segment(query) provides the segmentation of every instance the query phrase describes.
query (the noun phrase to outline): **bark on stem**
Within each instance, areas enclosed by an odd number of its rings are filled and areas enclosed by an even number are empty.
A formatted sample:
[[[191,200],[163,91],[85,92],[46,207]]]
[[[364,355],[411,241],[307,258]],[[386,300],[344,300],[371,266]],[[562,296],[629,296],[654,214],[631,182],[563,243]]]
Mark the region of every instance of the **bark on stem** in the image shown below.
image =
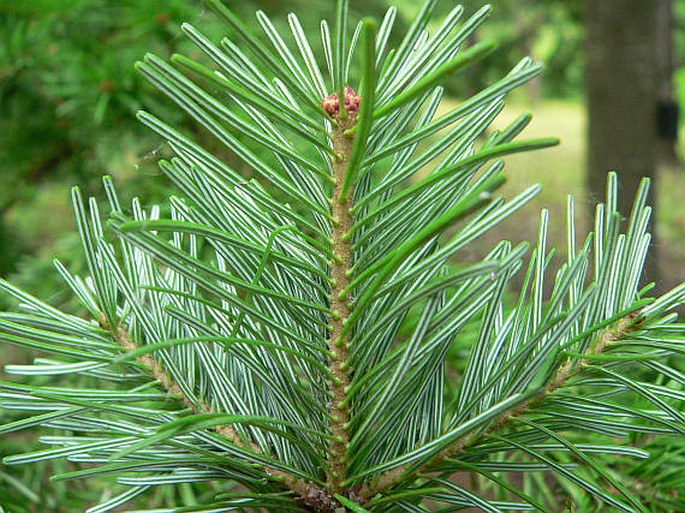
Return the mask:
[[[329,349],[333,355],[330,365],[332,375],[329,385],[331,400],[329,411],[331,422],[331,433],[334,437],[329,443],[328,454],[329,460],[327,476],[328,485],[332,493],[339,493],[343,491],[340,485],[346,478],[347,468],[345,453],[349,442],[347,427],[349,420],[349,411],[345,400],[346,396],[345,389],[349,383],[347,367],[349,337],[343,334],[345,323],[351,312],[350,297],[343,294],[350,282],[348,273],[353,261],[353,253],[350,241],[345,241],[345,235],[351,230],[353,221],[350,213],[352,206],[352,191],[348,191],[346,198],[342,200],[343,183],[353,145],[353,136],[345,133],[356,123],[356,116],[349,113],[343,118],[338,118],[332,134],[333,148],[336,155],[332,164],[332,172],[334,183],[332,199],[332,249],[333,257],[330,268],[331,288],[330,308],[332,313],[330,319]]]

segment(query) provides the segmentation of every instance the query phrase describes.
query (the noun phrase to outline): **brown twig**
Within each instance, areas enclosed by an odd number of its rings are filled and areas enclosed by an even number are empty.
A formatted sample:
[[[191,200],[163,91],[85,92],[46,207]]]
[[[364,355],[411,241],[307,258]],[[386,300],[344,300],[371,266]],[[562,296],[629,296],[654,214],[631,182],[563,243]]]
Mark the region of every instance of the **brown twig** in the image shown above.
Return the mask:
[[[333,356],[330,361],[331,377],[329,381],[329,388],[331,396],[329,411],[332,438],[328,448],[327,484],[332,493],[343,493],[341,483],[345,480],[347,472],[345,455],[349,442],[348,424],[349,418],[345,389],[349,384],[347,364],[349,337],[343,334],[346,321],[351,313],[351,298],[345,294],[350,282],[348,272],[353,262],[352,243],[344,237],[352,228],[353,222],[351,214],[352,200],[351,190],[343,200],[343,183],[353,147],[353,136],[347,131],[355,125],[359,104],[359,98],[351,88],[345,87],[345,109],[343,109],[336,93],[323,100],[323,107],[336,121],[332,134],[334,156],[332,164],[332,176],[334,183],[332,198],[332,224],[331,245],[333,256],[330,267],[331,288],[329,350]]]

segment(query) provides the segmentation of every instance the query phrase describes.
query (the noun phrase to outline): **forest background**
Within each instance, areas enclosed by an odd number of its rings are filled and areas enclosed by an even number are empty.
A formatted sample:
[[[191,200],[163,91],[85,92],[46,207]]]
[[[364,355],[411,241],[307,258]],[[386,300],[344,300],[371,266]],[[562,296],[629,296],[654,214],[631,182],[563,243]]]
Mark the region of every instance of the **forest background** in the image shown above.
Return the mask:
[[[185,20],[218,37],[223,27],[198,0],[0,0],[0,275],[60,307],[71,300],[51,263],[56,257],[77,274],[83,264],[67,191],[72,184],[82,185],[86,195],[102,196],[100,178],[106,174],[113,176],[122,197],[138,196],[147,205],[159,203],[171,190],[155,164],[165,151],[158,138],[135,120],[135,112],[143,107],[179,126],[195,130],[202,145],[212,145],[208,138],[162,99],[133,69],[133,63],[150,50],[163,57],[189,49],[178,28]],[[480,32],[480,38],[493,37],[500,43],[496,52],[447,84],[450,101],[456,103],[505,74],[525,54],[545,63],[544,75],[516,93],[498,122],[503,125],[526,110],[535,114],[526,132],[527,137],[555,136],[561,139],[559,147],[509,158],[505,196],[537,181],[543,185],[543,192],[525,211],[491,232],[481,247],[489,247],[494,239],[534,240],[539,208],[547,206],[557,226],[563,226],[567,193],[590,209],[602,193],[588,189],[588,140],[587,77],[588,48],[594,48],[603,41],[589,41],[588,20],[603,23],[601,12],[592,12],[592,0],[492,0],[493,16]],[[646,171],[656,177],[658,259],[654,272],[663,291],[685,280],[685,169],[682,164],[685,148],[683,137],[660,143],[654,168]],[[685,1],[654,0],[664,10],[667,30],[655,31],[660,39],[653,44],[666,48],[653,105],[666,112],[666,129],[649,125],[657,139],[660,132],[683,132],[683,116],[674,119],[675,106],[685,111]],[[317,0],[242,0],[231,4],[243,19],[254,21],[253,12],[258,8],[283,21],[288,10],[297,11],[305,27],[315,30],[320,19],[333,17],[333,2]],[[41,511],[69,511],[56,488],[44,497],[36,497],[36,485],[46,478],[36,469],[0,470],[0,490],[8,482]],[[402,19],[394,36],[400,38],[402,27],[422,5],[416,0],[367,0],[351,3],[352,10],[364,7],[364,14],[381,16],[391,2],[398,7]],[[1,363],[24,363],[26,354],[0,353]],[[640,20],[641,12],[626,5],[641,2],[628,0],[619,15]],[[483,5],[480,0],[462,0],[467,14]],[[565,236],[562,230],[549,235],[557,242]],[[446,12],[455,2],[443,1],[439,7]],[[617,80],[616,87],[632,86]],[[103,492],[83,489],[82,494]]]

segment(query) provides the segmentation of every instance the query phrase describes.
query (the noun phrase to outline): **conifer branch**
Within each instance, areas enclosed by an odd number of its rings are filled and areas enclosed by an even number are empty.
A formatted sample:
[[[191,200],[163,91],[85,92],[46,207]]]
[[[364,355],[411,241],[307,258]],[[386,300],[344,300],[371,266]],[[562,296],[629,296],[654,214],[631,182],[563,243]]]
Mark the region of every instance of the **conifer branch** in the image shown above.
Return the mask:
[[[17,300],[26,311],[0,314],[0,341],[56,355],[27,365],[8,365],[7,372],[27,376],[76,374],[103,377],[98,390],[0,382],[0,409],[25,410],[31,416],[0,425],[0,434],[38,425],[67,432],[46,442],[63,447],[9,456],[3,462],[18,465],[63,457],[87,464],[86,470],[61,474],[60,479],[111,473],[127,490],[91,509],[108,512],[158,484],[198,486],[199,509],[391,513],[472,506],[488,511],[557,509],[561,502],[506,482],[497,474],[519,469],[559,476],[603,504],[625,511],[645,511],[639,498],[620,484],[621,474],[604,471],[593,455],[648,457],[640,448],[593,444],[591,437],[683,433],[682,390],[670,387],[684,380],[670,358],[683,352],[683,327],[667,311],[685,303],[685,285],[652,302],[638,286],[649,243],[648,179],[641,184],[625,233],[621,233],[617,174],[609,174],[606,203],[598,207],[593,232],[578,253],[572,199],[568,206],[567,262],[558,270],[548,302],[545,297],[549,261],[547,212],[542,214],[537,245],[515,308],[505,308],[505,294],[522,263],[524,248],[503,240],[478,263],[462,265],[453,256],[534,197],[535,185],[510,200],[491,194],[502,182],[502,156],[554,145],[556,140],[514,141],[531,118],[524,115],[501,131],[491,128],[510,91],[538,74],[539,66],[525,58],[504,78],[444,113],[439,113],[443,78],[491,50],[491,42],[465,49],[490,8],[483,8],[462,23],[462,8],[454,8],[433,32],[431,18],[438,0],[427,0],[397,46],[391,37],[396,10],[391,8],[377,30],[375,20],[363,19],[348,38],[348,0],[337,0],[335,35],[321,22],[322,62],[294,13],[288,16],[289,34],[283,34],[263,11],[256,18],[269,42],[253,34],[221,0],[209,2],[233,30],[219,45],[186,23],[183,29],[203,55],[203,64],[182,56],[172,57],[173,66],[150,54],[137,66],[142,75],[222,145],[207,148],[148,112],[138,117],[168,143],[171,157],[159,166],[179,189],[167,211],[133,201],[127,216],[110,181],[104,180],[111,211],[110,227],[123,245],[110,245],[97,202],[73,191],[72,200],[89,276],[73,276],[61,263],[56,266],[82,307],[99,320],[101,331],[79,317],[63,313],[0,279],[0,291]],[[445,368],[467,327],[479,331],[460,383],[450,380]],[[491,479],[505,493],[486,496],[447,480],[449,473],[465,471]],[[591,472],[570,470],[552,455],[569,449]],[[569,411],[575,413],[571,427],[591,439],[580,445],[567,440]],[[134,361],[141,374],[120,374],[106,367]],[[175,401],[174,411],[152,408],[164,395]],[[539,435],[558,442],[537,448]],[[129,327],[145,325],[146,341]],[[138,386],[142,374],[156,390]],[[593,360],[609,361],[609,368],[592,365]],[[517,502],[496,500],[510,492]],[[593,477],[603,478],[608,487],[593,484]],[[224,150],[236,158],[224,163]],[[154,352],[186,344],[181,350]]]
[[[585,353],[586,357],[577,359],[568,359],[557,371],[547,384],[533,394],[526,400],[517,404],[509,410],[502,413],[485,431],[479,432],[473,431],[457,441],[451,446],[438,453],[431,460],[409,472],[404,466],[394,468],[382,474],[372,486],[366,487],[359,493],[366,501],[374,496],[403,481],[414,478],[419,474],[429,471],[449,459],[457,457],[466,449],[511,424],[520,415],[526,412],[562,387],[574,376],[578,374],[589,361],[591,356],[600,355],[610,346],[635,329],[638,312],[633,312],[617,321],[612,327],[603,332],[594,345],[589,347]]]

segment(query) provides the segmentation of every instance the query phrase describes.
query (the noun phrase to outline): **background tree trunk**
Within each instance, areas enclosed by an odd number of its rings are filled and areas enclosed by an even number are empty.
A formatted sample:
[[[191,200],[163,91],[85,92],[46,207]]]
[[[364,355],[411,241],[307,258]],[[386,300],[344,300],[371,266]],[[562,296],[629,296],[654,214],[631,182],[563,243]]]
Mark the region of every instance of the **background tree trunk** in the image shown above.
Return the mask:
[[[608,170],[614,170],[619,174],[620,184],[619,208],[624,215],[629,214],[638,184],[643,176],[652,176],[651,204],[656,207],[655,188],[658,137],[657,130],[658,67],[657,58],[657,23],[658,1],[632,0],[584,0],[584,12],[586,27],[586,57],[585,86],[588,110],[588,154],[587,187],[591,206],[605,197],[606,179]],[[658,281],[657,256],[654,246],[646,270],[647,281]]]
[[[658,78],[659,122],[658,126],[659,130],[658,161],[666,165],[674,165],[678,163],[677,153],[678,125],[678,105],[674,97],[674,82],[673,78],[676,67],[674,47],[674,25],[673,0],[657,0],[658,9],[657,18],[657,62],[659,67]]]

